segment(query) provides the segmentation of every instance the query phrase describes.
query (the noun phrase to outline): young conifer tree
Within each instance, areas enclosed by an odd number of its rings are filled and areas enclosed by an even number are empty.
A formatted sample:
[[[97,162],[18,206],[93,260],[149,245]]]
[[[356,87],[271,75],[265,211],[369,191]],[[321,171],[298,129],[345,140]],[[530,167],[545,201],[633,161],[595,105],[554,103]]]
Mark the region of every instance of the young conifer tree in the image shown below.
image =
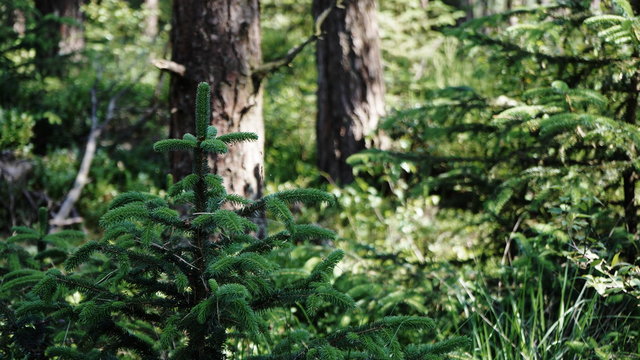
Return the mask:
[[[231,133],[218,136],[216,128],[208,125],[210,118],[210,88],[205,82],[198,86],[196,106],[196,134],[157,142],[154,147],[156,151],[192,151],[194,161],[192,173],[170,187],[166,197],[137,192],[124,193],[115,198],[100,222],[105,231],[101,241],[90,241],[78,249],[66,262],[66,272],[51,268],[28,293],[40,302],[34,310],[57,318],[65,328],[46,350],[46,357],[64,359],[249,359],[440,359],[448,352],[467,343],[467,338],[457,337],[435,344],[402,345],[401,339],[405,331],[431,331],[434,325],[431,319],[414,316],[391,316],[369,324],[327,331],[316,331],[312,325],[307,329],[293,329],[286,323],[268,323],[268,313],[278,310],[288,312],[292,307],[311,315],[322,307],[332,306],[345,311],[354,308],[353,299],[333,288],[331,281],[334,268],[344,254],[339,250],[332,252],[306,275],[288,278],[286,272],[280,272],[271,255],[276,250],[307,240],[335,238],[333,233],[317,226],[296,223],[288,206],[292,203],[315,204],[336,202],[332,195],[313,189],[283,191],[252,201],[226,192],[220,177],[209,173],[206,153],[222,156],[233,143],[257,139],[253,133]],[[259,238],[255,236],[258,228],[251,220],[259,212],[265,212],[282,224],[283,231]],[[73,294],[73,299],[51,309],[61,294]],[[180,213],[173,209],[177,204],[187,211]],[[240,342],[249,345],[238,351]]]

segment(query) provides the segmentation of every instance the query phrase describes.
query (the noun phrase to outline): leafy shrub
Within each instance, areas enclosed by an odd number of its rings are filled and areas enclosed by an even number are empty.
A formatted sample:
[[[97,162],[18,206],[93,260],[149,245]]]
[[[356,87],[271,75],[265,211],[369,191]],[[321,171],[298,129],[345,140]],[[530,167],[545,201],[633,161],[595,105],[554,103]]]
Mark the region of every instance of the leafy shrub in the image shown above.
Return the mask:
[[[4,109],[0,108],[0,150],[19,149],[28,144],[33,134],[33,127],[35,123],[33,116],[26,113],[21,113],[15,109]]]

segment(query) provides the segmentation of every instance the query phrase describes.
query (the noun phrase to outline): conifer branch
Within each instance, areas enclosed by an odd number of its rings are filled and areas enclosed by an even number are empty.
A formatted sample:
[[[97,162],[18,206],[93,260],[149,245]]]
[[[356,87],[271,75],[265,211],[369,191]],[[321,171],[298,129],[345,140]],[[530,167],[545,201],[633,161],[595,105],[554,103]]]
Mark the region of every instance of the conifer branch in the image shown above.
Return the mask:
[[[606,66],[616,62],[623,62],[631,60],[638,60],[635,56],[611,58],[600,57],[596,58],[589,58],[577,56],[565,55],[553,55],[529,50],[513,43],[494,38],[485,34],[478,32],[474,32],[467,35],[468,39],[477,42],[478,44],[485,45],[497,46],[501,48],[505,51],[511,51],[520,54],[546,60],[552,63],[579,64],[585,64],[598,67]]]

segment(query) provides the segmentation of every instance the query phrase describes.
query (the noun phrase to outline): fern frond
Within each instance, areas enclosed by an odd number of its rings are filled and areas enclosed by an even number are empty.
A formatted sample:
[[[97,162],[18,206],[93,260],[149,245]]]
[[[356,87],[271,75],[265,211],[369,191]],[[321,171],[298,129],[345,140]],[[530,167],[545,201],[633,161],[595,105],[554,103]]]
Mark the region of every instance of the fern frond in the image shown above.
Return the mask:
[[[486,205],[487,210],[494,214],[500,214],[506,203],[510,200],[514,193],[513,188],[505,186],[498,192],[496,196],[488,201]]]
[[[584,23],[588,25],[611,25],[613,24],[618,25],[625,22],[628,19],[623,16],[610,14],[605,14],[601,15],[593,16],[585,20]]]

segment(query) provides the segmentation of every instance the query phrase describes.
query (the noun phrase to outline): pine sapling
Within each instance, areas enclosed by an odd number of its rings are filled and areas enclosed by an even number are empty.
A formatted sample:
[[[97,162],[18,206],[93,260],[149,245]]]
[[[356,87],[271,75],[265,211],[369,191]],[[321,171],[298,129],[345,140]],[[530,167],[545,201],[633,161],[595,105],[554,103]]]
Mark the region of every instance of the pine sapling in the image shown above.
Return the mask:
[[[284,281],[272,254],[277,250],[310,240],[334,239],[335,233],[314,225],[297,224],[289,207],[292,203],[317,204],[335,204],[334,196],[315,189],[302,189],[278,192],[253,201],[226,192],[221,177],[210,173],[207,163],[208,153],[223,157],[233,143],[256,140],[254,133],[234,133],[218,135],[216,127],[210,126],[210,87],[202,82],[197,89],[195,134],[185,134],[182,139],[170,139],[157,142],[154,146],[155,151],[192,151],[194,172],[172,185],[164,196],[129,191],[116,197],[100,221],[105,233],[100,241],[89,241],[65,261],[66,271],[49,271],[31,291],[45,301],[62,288],[80,294],[70,306],[73,311],[54,313],[71,326],[64,338],[48,347],[47,356],[65,359],[132,358],[211,359],[238,358],[283,359],[440,358],[448,344],[433,348],[417,345],[409,348],[401,344],[399,336],[405,330],[413,331],[432,330],[433,320],[421,317],[388,317],[372,323],[319,334],[311,329],[291,329],[287,322],[269,323],[269,314],[298,308],[310,315],[327,305],[347,312],[355,307],[353,299],[332,287],[333,270],[345,254],[339,250],[333,251],[307,274]],[[262,236],[252,218],[264,213],[282,225],[282,231]],[[178,205],[187,211],[179,212],[173,209]],[[249,349],[239,352],[241,342]]]

